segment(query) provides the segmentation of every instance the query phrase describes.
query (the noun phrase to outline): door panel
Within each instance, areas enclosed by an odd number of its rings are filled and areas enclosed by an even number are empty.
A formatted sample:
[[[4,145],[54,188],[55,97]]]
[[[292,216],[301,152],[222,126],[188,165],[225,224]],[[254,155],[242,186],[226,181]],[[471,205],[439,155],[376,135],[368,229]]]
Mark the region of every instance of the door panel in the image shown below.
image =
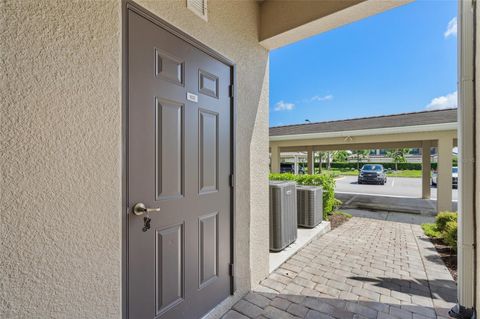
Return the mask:
[[[183,196],[183,182],[184,168],[183,164],[184,142],[184,105],[179,102],[169,101],[157,98],[156,121],[156,141],[155,145],[156,149],[156,174],[157,200],[171,198],[177,198]]]
[[[199,141],[199,173],[200,179],[199,192],[202,193],[217,191],[218,160],[217,147],[218,149],[218,113],[216,113],[200,109],[199,112],[199,131],[198,135]]]
[[[199,230],[198,232],[199,236],[198,240],[199,244],[199,288],[201,289],[218,276],[217,270],[218,252],[218,244],[217,240],[218,234],[218,212],[199,217]]]
[[[177,304],[183,301],[184,297],[184,272],[183,268],[184,264],[184,234],[183,229],[185,225],[181,224],[156,231],[156,265],[155,269],[156,297],[156,314],[158,315],[163,313]]]
[[[130,318],[199,318],[228,296],[230,292],[230,279],[229,268],[231,252],[231,191],[229,181],[231,171],[231,98],[228,93],[231,82],[231,68],[131,10],[128,14],[128,244],[128,310]],[[145,214],[139,217],[131,212],[136,203],[144,203],[147,208],[161,208],[160,212],[149,212],[150,229],[143,231]]]
[[[175,57],[169,56],[169,54],[161,51],[160,49],[155,48],[156,59],[155,62],[156,63],[155,67],[156,75],[163,77],[168,80],[179,85],[184,86],[184,71],[185,65],[183,61]]]

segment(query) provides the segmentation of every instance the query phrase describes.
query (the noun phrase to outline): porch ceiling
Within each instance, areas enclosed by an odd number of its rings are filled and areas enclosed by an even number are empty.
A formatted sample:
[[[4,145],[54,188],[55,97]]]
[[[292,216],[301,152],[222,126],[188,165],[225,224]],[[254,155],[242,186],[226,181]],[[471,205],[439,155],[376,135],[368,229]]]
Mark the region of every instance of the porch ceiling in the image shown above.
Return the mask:
[[[413,1],[414,0],[345,0],[341,1],[323,0],[291,0],[287,1],[283,0],[266,0],[260,2],[260,20],[261,25],[259,33],[259,38],[261,45],[268,49],[274,49],[332,29],[367,17]]]

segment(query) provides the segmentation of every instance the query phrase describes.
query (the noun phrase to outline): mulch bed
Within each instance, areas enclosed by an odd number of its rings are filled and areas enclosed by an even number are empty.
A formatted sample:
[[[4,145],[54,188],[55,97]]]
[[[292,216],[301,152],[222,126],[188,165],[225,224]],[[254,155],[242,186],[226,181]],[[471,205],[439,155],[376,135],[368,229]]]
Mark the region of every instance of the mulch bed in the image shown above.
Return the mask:
[[[431,241],[434,245],[441,258],[450,272],[455,281],[457,281],[457,253],[448,246],[444,244],[442,240],[440,239],[434,238],[430,238]]]
[[[349,220],[349,218],[343,215],[338,214],[334,214],[334,215],[329,216],[329,220],[331,224],[331,228],[332,230],[338,227]]]

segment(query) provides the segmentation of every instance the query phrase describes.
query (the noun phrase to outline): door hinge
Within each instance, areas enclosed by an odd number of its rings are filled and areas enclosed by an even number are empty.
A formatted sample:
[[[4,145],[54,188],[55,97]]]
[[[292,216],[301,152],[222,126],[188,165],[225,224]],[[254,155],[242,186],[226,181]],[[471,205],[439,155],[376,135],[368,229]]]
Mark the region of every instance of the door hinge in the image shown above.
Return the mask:
[[[234,87],[233,85],[229,85],[229,94],[230,98],[233,98],[234,94]]]
[[[234,264],[229,264],[229,274],[230,276],[234,276]]]
[[[232,189],[235,185],[234,175],[232,174],[231,173],[229,177],[230,187],[232,187]]]

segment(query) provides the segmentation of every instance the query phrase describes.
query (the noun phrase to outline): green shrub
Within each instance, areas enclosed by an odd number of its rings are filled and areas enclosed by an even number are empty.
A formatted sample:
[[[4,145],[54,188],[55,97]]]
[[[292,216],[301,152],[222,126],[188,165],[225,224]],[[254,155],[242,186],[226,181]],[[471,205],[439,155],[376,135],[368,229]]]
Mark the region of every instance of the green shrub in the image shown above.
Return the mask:
[[[437,228],[437,225],[434,223],[424,223],[426,224],[422,224],[421,226],[426,236],[433,238],[440,238],[441,236],[441,234]]]
[[[452,221],[457,222],[457,218],[458,214],[454,212],[440,212],[436,217],[436,225],[439,232],[443,232],[445,230],[447,223],[452,222]]]
[[[310,175],[309,174],[297,175],[289,173],[280,174],[278,173],[273,173],[268,177],[272,180],[281,180],[296,181],[300,185],[322,186],[323,190],[323,216],[325,220],[328,213],[332,212],[337,203],[334,196],[335,182],[334,175],[329,173]]]
[[[329,165],[333,169],[357,169],[357,163],[355,162],[334,162]],[[421,170],[421,163],[398,163],[398,169],[401,170]],[[386,169],[390,169],[394,170],[395,168],[395,163],[388,162],[384,163],[365,162],[361,162],[358,164],[360,168],[361,167],[365,164],[381,164]],[[436,163],[432,163],[432,168],[436,169]]]
[[[454,250],[456,251],[457,249],[457,221],[450,221],[445,224],[444,230],[441,235],[444,242]]]
[[[335,210],[339,208],[343,203],[342,201],[336,198],[334,198],[334,202],[333,205]]]
[[[439,238],[447,245],[451,247],[453,250],[457,250],[457,222],[458,214],[453,212],[442,212],[437,215],[436,220],[434,224],[422,224],[421,226],[424,232],[428,237]]]
[[[297,175],[290,173],[281,173],[283,174],[277,173],[270,173],[269,178],[271,180],[287,180],[296,181],[298,175]]]
[[[357,169],[357,162],[333,162],[329,164],[331,169]],[[398,170],[422,170],[422,164],[420,163],[398,163]],[[389,162],[376,163],[372,162],[365,162],[361,161],[359,164],[360,167],[366,164],[379,164],[383,165],[385,169],[389,169],[394,170],[395,168],[395,163]],[[435,170],[437,169],[437,163],[431,163],[431,168]],[[452,163],[453,167],[458,165],[457,160],[453,159]],[[327,167],[327,163],[322,163],[322,167],[325,168]]]

